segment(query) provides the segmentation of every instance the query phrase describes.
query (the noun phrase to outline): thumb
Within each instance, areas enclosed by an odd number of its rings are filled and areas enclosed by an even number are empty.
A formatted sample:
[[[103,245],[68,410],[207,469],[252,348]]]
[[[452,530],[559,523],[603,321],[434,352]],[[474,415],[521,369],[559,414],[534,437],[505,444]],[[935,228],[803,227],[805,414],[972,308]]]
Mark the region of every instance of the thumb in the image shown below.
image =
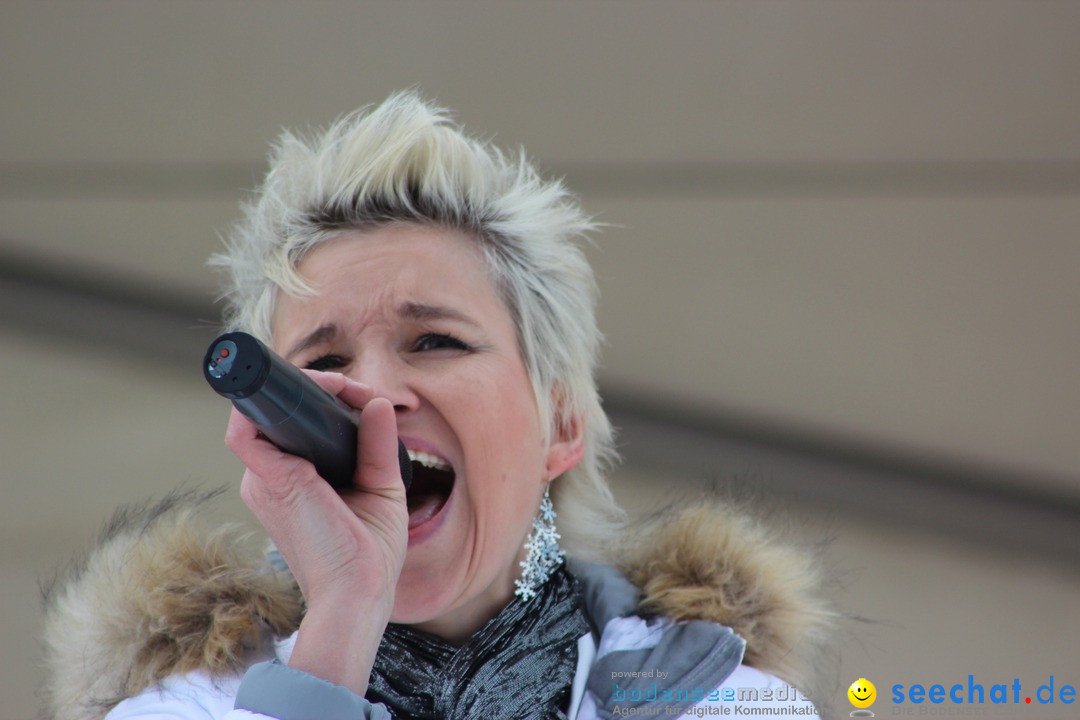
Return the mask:
[[[380,493],[387,492],[395,493],[404,491],[399,460],[396,414],[393,405],[386,398],[376,398],[369,401],[360,413],[356,486],[363,490]]]

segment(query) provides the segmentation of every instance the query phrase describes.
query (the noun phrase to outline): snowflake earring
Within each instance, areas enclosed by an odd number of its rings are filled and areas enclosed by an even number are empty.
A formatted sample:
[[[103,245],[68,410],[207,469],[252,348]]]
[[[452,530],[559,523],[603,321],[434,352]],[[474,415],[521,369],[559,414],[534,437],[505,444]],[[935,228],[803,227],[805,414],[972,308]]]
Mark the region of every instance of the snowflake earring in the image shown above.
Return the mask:
[[[521,562],[522,575],[520,580],[515,580],[515,594],[526,602],[536,596],[538,590],[547,580],[553,571],[562,563],[565,556],[558,543],[560,538],[555,525],[556,514],[549,496],[550,483],[546,488],[539,510],[525,544],[527,555],[525,561]]]

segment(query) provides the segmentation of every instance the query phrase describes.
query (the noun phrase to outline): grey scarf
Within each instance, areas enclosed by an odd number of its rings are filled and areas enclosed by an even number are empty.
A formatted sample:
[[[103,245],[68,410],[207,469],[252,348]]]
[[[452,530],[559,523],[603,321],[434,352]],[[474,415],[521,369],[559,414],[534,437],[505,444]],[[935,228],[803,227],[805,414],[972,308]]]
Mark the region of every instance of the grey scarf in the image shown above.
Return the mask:
[[[368,700],[385,704],[395,718],[445,720],[485,718],[534,719],[565,718],[577,661],[577,640],[590,630],[577,582],[560,566],[532,600],[523,602],[515,598],[461,647],[406,625],[389,624],[381,642],[366,695]]]

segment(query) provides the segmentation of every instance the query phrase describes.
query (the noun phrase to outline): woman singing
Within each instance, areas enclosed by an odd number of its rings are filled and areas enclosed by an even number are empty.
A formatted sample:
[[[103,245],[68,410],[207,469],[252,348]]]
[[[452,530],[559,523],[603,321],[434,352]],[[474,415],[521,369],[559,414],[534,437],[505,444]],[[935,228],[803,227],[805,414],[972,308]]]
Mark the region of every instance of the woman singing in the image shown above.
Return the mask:
[[[58,718],[148,719],[575,718],[695,715],[724,704],[764,707],[785,692],[781,707],[811,706],[793,689],[811,674],[799,658],[821,637],[827,612],[816,599],[802,558],[769,544],[754,522],[710,504],[665,516],[648,527],[627,523],[604,478],[613,456],[613,434],[594,384],[600,336],[595,323],[596,286],[579,244],[594,226],[562,184],[541,179],[530,163],[466,136],[445,114],[410,92],[346,117],[316,137],[282,136],[264,184],[216,263],[228,271],[228,326],[253,333],[361,414],[354,487],[336,493],[305,460],[282,452],[234,409],[225,442],[247,467],[240,492],[274,545],[269,558],[244,556],[227,531],[202,529],[195,518],[200,502],[182,498],[125,518],[67,584],[57,586],[48,599],[52,713]],[[398,437],[409,451],[415,478],[406,492],[397,461]]]

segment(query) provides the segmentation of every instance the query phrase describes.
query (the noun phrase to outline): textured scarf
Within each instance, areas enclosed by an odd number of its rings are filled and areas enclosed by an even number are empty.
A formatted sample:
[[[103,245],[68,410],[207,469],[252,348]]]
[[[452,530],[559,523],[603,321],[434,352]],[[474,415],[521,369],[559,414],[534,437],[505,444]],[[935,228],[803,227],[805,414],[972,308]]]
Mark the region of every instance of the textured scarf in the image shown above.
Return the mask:
[[[525,602],[515,598],[461,647],[406,625],[389,624],[384,635],[375,661],[366,698],[385,704],[397,719],[459,720],[480,718],[535,719],[565,718],[577,662],[577,640],[590,629],[582,604],[581,593],[573,577],[560,566],[532,600]]]

